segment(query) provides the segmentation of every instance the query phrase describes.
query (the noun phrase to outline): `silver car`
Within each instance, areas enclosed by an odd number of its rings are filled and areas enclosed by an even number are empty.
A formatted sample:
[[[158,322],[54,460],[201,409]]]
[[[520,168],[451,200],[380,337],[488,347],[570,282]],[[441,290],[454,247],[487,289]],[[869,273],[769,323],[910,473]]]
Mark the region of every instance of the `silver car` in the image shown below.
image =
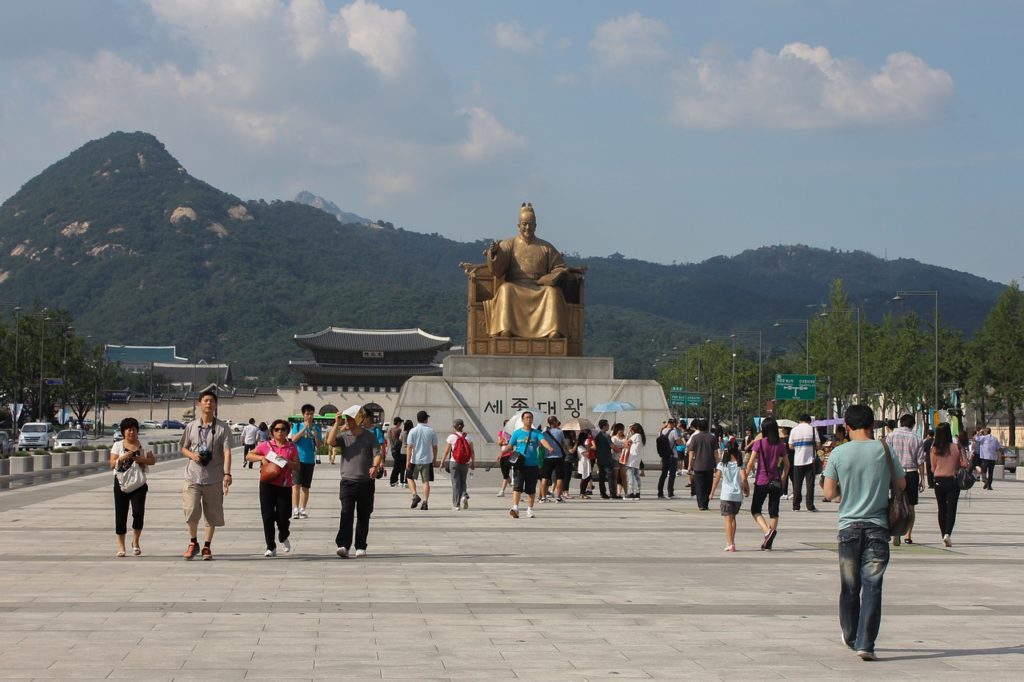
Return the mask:
[[[74,429],[59,431],[56,436],[55,443],[55,448],[69,448],[76,449],[85,447],[87,444],[85,431]]]

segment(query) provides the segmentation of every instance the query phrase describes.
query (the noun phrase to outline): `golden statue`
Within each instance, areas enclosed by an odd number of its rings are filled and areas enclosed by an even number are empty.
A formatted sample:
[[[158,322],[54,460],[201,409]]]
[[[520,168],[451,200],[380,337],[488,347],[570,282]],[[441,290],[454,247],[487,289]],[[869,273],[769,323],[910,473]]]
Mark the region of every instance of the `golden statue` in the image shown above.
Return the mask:
[[[551,243],[535,237],[536,219],[532,204],[524,202],[519,211],[518,236],[498,242],[493,242],[485,252],[489,272],[501,282],[492,299],[484,302],[487,330],[491,337],[538,338],[565,338],[569,332],[569,317],[563,290],[555,285],[569,272],[561,253]]]

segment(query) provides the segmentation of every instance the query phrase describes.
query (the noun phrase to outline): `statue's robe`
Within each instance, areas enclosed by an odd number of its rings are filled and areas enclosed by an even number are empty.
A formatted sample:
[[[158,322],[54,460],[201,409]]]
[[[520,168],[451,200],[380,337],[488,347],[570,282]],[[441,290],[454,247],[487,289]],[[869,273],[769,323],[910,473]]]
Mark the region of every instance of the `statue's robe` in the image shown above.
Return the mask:
[[[499,242],[498,252],[488,255],[488,266],[491,273],[503,280],[492,298],[484,303],[489,335],[522,338],[566,337],[568,333],[568,311],[563,293],[559,287],[538,284],[537,279],[549,274],[564,276],[568,271],[561,253],[546,241],[534,238],[529,244],[519,236]]]

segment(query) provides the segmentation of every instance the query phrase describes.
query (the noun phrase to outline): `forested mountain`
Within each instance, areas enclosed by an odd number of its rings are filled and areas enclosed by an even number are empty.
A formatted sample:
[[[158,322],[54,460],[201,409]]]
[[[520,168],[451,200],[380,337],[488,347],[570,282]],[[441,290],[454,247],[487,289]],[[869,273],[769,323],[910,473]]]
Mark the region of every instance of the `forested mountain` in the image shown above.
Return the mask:
[[[342,223],[324,211],[292,201],[241,200],[191,176],[152,134],[119,132],[88,143],[32,179],[0,207],[0,300],[25,306],[34,303],[65,308],[73,315],[77,332],[98,342],[177,345],[182,355],[235,363],[237,376],[258,375],[262,381],[289,380],[285,361],[304,356],[291,341],[292,334],[315,331],[330,325],[382,328],[418,327],[462,341],[465,336],[465,279],[459,261],[481,261],[485,242],[463,243],[406,229]],[[867,253],[828,251],[801,246],[772,246],[694,264],[662,265],[620,257],[567,257],[570,265],[587,265],[586,354],[615,356],[620,377],[652,376],[651,361],[680,341],[737,329],[768,328],[775,318],[807,316],[810,305],[826,301],[832,280],[841,278],[852,302],[862,302],[867,317],[880,319],[896,289],[940,289],[944,324],[974,331],[1004,286],[974,276],[905,259],[884,261]]]

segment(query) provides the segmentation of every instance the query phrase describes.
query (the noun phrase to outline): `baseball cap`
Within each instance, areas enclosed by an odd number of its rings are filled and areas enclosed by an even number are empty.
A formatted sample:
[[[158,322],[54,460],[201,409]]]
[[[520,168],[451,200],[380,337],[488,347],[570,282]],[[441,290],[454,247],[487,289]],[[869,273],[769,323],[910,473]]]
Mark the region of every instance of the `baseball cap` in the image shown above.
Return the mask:
[[[417,414],[417,422],[423,422],[429,419],[429,414],[424,410],[420,410]]]

